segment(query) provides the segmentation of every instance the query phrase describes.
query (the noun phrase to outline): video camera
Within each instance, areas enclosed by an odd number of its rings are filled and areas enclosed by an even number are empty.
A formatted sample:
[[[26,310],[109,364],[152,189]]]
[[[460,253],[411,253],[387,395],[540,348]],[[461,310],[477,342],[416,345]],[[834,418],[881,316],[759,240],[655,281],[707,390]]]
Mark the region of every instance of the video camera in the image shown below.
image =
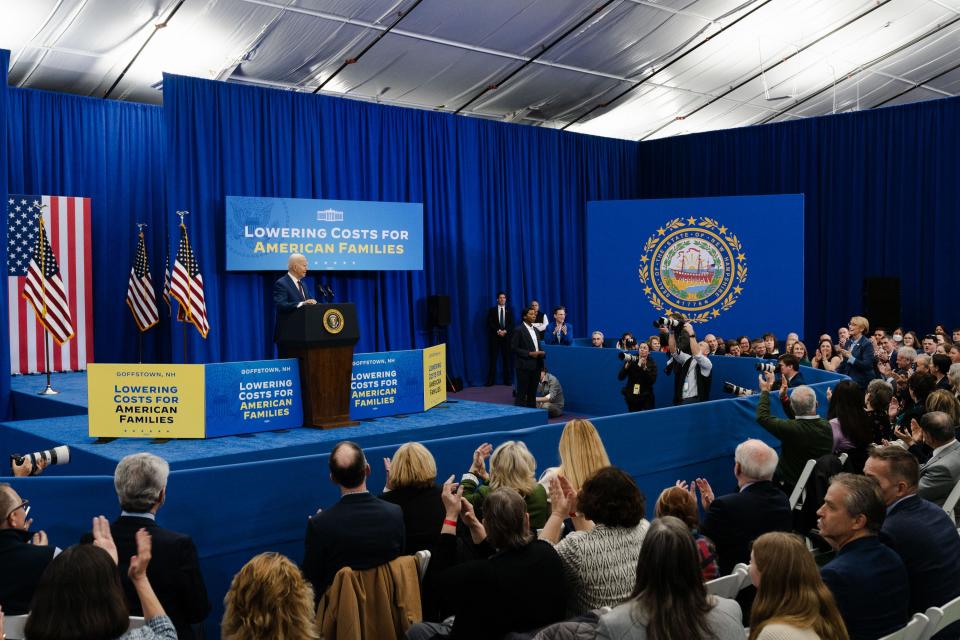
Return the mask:
[[[724,382],[723,386],[724,392],[732,394],[738,396],[750,396],[754,394],[754,391],[751,389],[739,386],[731,382]]]
[[[31,466],[31,475],[35,475],[39,473],[38,462],[43,461],[46,466],[61,465],[69,463],[70,459],[70,448],[64,444],[50,449],[23,455],[17,454],[10,455],[11,467],[22,465],[25,460],[29,459]]]
[[[761,373],[777,373],[778,364],[771,362],[762,362],[756,364],[756,370]]]

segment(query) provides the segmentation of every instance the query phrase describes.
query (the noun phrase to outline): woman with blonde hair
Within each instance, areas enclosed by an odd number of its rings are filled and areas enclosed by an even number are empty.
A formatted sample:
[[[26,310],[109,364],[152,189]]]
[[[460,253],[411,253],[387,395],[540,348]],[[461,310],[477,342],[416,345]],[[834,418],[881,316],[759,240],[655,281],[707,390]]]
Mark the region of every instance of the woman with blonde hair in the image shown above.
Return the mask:
[[[611,464],[605,448],[595,427],[589,420],[575,419],[566,423],[561,435],[558,447],[560,466],[547,468],[540,477],[539,483],[548,489],[551,480],[558,475],[565,477],[574,490],[578,491],[588,477],[598,470]]]
[[[525,500],[530,520],[530,527],[536,530],[543,527],[549,514],[546,488],[536,482],[536,461],[523,442],[510,440],[500,444],[494,451],[490,443],[483,443],[475,450],[470,470],[462,476],[463,495],[476,509],[478,517],[482,518],[483,502],[487,495],[498,488],[507,487],[516,490]],[[486,460],[489,456],[489,473],[486,468]]]
[[[437,471],[435,461],[429,450],[420,443],[408,442],[399,447],[392,459],[384,458],[384,464],[387,475],[385,490],[379,497],[384,500],[400,506],[403,514],[406,535],[403,554],[411,555],[420,550],[430,549],[439,539],[438,526],[443,521],[444,509],[441,498],[441,488],[436,482]]]
[[[296,565],[284,556],[275,552],[267,552],[255,556],[234,576],[229,590],[224,600],[225,610],[221,625],[221,636],[223,640],[259,640],[264,637],[286,640],[312,640],[320,637],[315,621],[313,590]]]
[[[849,636],[832,594],[824,583],[812,555],[797,535],[779,532],[763,534],[754,542],[751,555],[750,576],[757,592],[751,611],[749,640],[849,640]]]
[[[926,414],[933,411],[940,411],[946,413],[950,418],[954,426],[960,424],[960,402],[952,392],[945,389],[937,389],[928,395],[924,406]]]

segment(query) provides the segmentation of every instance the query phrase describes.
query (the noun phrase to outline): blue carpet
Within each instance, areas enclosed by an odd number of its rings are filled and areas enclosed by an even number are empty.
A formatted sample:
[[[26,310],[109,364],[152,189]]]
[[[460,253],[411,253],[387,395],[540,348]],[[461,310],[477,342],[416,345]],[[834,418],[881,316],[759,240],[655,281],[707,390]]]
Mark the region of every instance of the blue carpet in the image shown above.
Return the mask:
[[[53,388],[61,393],[54,396],[41,396],[36,394],[46,387],[46,375],[20,375],[11,377],[12,412],[15,420],[27,420],[48,417],[87,415],[87,389],[85,372],[52,374],[51,381]]]

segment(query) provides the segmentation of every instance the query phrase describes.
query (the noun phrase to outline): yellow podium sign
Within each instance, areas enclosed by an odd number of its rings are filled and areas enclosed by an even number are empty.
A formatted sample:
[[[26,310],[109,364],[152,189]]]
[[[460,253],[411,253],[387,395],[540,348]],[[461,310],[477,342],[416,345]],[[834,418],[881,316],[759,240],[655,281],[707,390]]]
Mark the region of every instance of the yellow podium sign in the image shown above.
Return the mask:
[[[446,377],[446,359],[445,344],[440,344],[423,350],[423,371],[424,411],[447,400]]]
[[[97,437],[205,438],[205,365],[92,364],[88,366],[89,436]]]

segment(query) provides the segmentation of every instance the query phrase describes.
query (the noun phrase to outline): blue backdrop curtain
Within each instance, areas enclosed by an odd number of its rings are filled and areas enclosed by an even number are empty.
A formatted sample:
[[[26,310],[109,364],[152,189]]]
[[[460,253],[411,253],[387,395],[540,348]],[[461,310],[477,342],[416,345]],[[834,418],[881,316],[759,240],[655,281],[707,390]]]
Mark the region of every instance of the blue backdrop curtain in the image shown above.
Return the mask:
[[[148,252],[154,282],[158,290],[162,287],[163,261],[164,146],[162,109],[154,106],[116,102],[34,90],[10,89],[7,119],[9,162],[5,171],[9,193],[83,196],[92,198],[92,226],[94,330],[94,360],[104,362],[136,362],[138,329],[125,303],[128,278],[135,251],[136,222],[147,223]],[[144,361],[166,361],[169,357],[169,340],[155,327],[144,334]],[[167,322],[165,306],[160,302],[162,323]],[[6,326],[7,313],[5,306],[1,315]]]
[[[6,320],[8,315],[8,277],[6,273],[6,259],[3,261],[4,274],[0,278],[0,320],[3,328],[0,341],[0,419],[8,418],[10,407],[10,350],[8,325]],[[8,107],[8,95],[7,78],[10,52],[0,48],[0,201],[5,211],[7,200],[7,185],[5,169],[8,165],[7,134],[6,119]],[[0,225],[0,245],[4,250],[3,256],[7,256],[7,226],[5,222]]]
[[[323,273],[340,299],[357,303],[361,326],[359,352],[415,348],[430,344],[424,297],[434,293],[452,296],[452,322],[447,339],[451,369],[478,384],[486,373],[486,339],[482,320],[498,289],[507,289],[515,309],[534,296],[546,305],[566,304],[580,334],[584,334],[584,213],[587,200],[636,197],[637,147],[632,143],[338,99],[167,75],[164,79],[164,110],[167,127],[168,202],[171,210],[190,209],[187,225],[202,269],[211,333],[205,341],[189,329],[189,359],[194,362],[253,359],[272,356],[273,314],[270,285],[280,274],[224,273],[225,195],[423,202],[425,219],[425,269],[421,272]],[[173,329],[174,362],[182,359],[180,329]],[[176,221],[170,219],[169,232],[175,238]]]
[[[783,247],[783,260],[805,260],[805,324],[809,338],[834,330],[863,309],[862,290],[864,277],[901,277],[902,324],[923,333],[939,322],[960,327],[960,299],[955,292],[956,275],[952,257],[960,227],[960,100],[948,99],[888,108],[646,142],[639,145],[640,191],[643,197],[675,197],[788,193],[805,193],[804,251],[800,251],[800,233],[768,239]]]

